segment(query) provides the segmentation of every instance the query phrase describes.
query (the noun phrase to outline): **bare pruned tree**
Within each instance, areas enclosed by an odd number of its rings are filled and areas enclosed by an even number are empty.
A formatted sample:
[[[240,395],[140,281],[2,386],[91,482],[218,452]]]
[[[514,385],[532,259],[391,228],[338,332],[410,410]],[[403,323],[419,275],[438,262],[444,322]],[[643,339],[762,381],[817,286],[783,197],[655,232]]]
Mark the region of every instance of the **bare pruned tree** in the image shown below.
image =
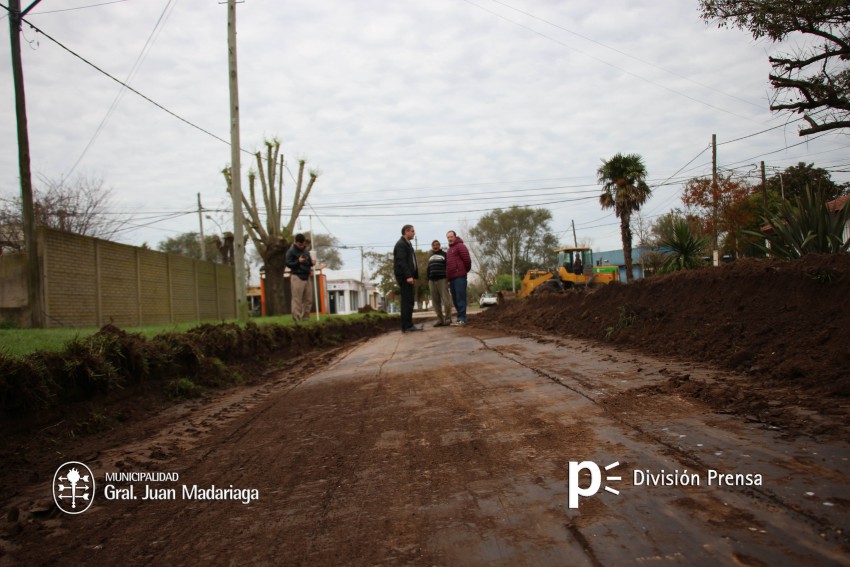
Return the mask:
[[[283,223],[283,196],[284,161],[280,151],[280,141],[276,139],[265,141],[266,151],[265,159],[260,151],[255,154],[257,170],[251,170],[248,175],[249,187],[248,197],[243,191],[244,225],[253,244],[265,264],[266,314],[273,315],[288,313],[284,298],[284,283],[285,255],[293,240],[293,229],[298,218],[320,173],[316,170],[309,171],[309,180],[304,187],[305,160],[299,160],[297,179],[286,224]],[[230,167],[223,169],[228,191],[231,187],[232,176]],[[258,178],[260,187],[260,201],[257,195],[257,182]]]
[[[38,177],[41,187],[34,188],[34,213],[37,226],[43,226],[73,233],[107,239],[111,239],[122,227],[131,216],[118,214],[111,210],[111,189],[107,188],[101,178],[78,175],[70,180],[57,180],[42,176]],[[0,197],[0,245],[14,251],[21,251],[25,248],[22,227],[22,207],[20,195],[10,198]]]

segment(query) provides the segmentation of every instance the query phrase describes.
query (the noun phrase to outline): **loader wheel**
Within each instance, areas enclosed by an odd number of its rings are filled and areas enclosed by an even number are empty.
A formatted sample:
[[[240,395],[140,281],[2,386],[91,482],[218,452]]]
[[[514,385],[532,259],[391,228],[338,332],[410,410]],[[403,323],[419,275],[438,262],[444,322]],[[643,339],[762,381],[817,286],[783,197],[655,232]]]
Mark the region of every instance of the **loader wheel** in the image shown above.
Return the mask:
[[[534,289],[530,295],[536,295],[546,293],[558,293],[562,291],[562,287],[560,282],[556,280],[548,280]]]

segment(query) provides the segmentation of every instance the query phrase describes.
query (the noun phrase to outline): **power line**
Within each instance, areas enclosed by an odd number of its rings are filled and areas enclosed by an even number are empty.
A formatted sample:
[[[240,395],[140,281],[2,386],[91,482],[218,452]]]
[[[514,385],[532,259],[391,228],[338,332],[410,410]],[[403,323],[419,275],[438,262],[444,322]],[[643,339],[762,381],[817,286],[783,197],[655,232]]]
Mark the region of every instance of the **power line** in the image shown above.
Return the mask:
[[[125,2],[129,0],[113,0],[111,1],[103,2],[101,3],[71,8],[59,9],[46,11],[32,12],[31,15],[39,15],[55,13],[71,11],[103,6],[106,5]]]
[[[164,26],[163,19],[167,20],[166,13],[173,0],[168,0],[154,27],[142,48],[124,82],[129,84],[140,67],[142,62],[149,52],[149,46],[152,46]],[[102,131],[126,91],[126,87],[122,85],[92,136],[75,162],[65,176],[70,176],[84,158],[88,151]]]
[[[21,19],[30,27],[69,53],[94,69],[145,100],[177,119],[191,127],[229,146],[231,145],[229,141],[184,118],[155,101],[134,88],[123,82],[80,55],[75,52],[27,20]],[[251,155],[255,154],[241,147],[240,151]]]
[[[718,93],[756,107],[763,110],[763,105],[726,93],[709,85],[699,82],[688,77],[633,55],[629,53],[615,48],[545,19],[528,12],[519,9],[499,0],[490,0],[493,2],[499,4],[529,17],[545,23],[558,29],[627,57],[645,64],[667,73]]]
[[[598,62],[618,70],[623,73],[687,99],[718,111],[723,112],[748,121],[758,122],[750,118],[716,106],[666,86],[616,65],[577,49],[534,29],[488,9],[475,3],[470,0],[462,0],[465,2],[481,10],[489,13],[497,17],[560,45],[565,48],[574,51]]]

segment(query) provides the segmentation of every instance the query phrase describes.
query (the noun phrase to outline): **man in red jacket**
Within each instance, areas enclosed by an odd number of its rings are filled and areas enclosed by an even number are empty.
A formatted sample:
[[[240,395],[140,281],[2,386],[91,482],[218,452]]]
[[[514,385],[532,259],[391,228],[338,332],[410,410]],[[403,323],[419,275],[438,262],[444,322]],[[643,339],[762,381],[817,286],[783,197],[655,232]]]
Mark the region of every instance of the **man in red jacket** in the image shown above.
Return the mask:
[[[456,235],[456,231],[447,231],[447,238],[449,245],[446,263],[446,276],[457,314],[456,323],[452,323],[452,326],[464,326],[466,322],[467,292],[467,275],[471,268],[471,260],[469,252],[462,239]]]

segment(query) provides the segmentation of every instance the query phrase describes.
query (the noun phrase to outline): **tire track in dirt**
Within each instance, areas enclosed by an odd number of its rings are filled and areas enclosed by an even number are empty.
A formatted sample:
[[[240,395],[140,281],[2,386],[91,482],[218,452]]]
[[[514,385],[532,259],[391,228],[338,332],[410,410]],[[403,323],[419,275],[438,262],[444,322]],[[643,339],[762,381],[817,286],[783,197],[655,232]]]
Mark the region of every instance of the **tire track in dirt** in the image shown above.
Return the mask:
[[[641,389],[626,390],[614,395],[601,395],[589,392],[598,390],[598,384],[592,386],[590,381],[563,367],[559,367],[555,373],[529,362],[521,355],[522,349],[517,347],[505,348],[488,344],[487,338],[477,337],[484,347],[492,350],[511,362],[525,367],[553,383],[579,395],[604,412],[607,418],[621,425],[623,429],[635,431],[642,442],[660,446],[686,468],[692,471],[706,472],[711,466],[693,452],[648,430],[635,421],[624,416],[616,400],[628,397],[633,392]],[[743,496],[760,500],[769,508],[774,506],[802,522],[812,526],[824,537],[846,547],[850,543],[845,532],[830,519],[802,508],[796,503],[787,501],[780,495],[766,487],[747,486],[734,488]],[[684,498],[673,503],[693,510],[715,509],[715,516],[708,515],[703,520],[712,522],[717,518],[725,518],[724,522],[734,522],[741,518],[749,525],[758,524],[754,517],[741,510],[736,516],[728,514],[729,509],[715,506],[708,499],[700,498],[700,509],[686,503],[695,501],[691,498]],[[535,342],[561,343],[557,340],[547,339],[534,335]],[[569,341],[572,349],[581,341]],[[702,407],[700,411],[711,412],[710,408]],[[827,471],[826,477],[834,476],[831,471]],[[592,548],[586,547],[587,552],[592,555]],[[590,554],[592,562],[597,559]],[[701,405],[692,401],[691,405]]]

